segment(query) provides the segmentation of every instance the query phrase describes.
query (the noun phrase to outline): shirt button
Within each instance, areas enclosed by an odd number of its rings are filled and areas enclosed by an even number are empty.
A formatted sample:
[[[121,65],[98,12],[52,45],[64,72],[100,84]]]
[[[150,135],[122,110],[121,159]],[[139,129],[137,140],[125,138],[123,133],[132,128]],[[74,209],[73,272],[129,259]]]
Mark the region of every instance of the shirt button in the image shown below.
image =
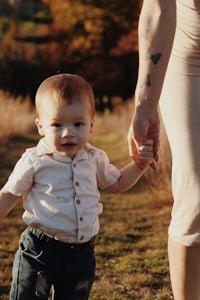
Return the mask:
[[[82,236],[81,235],[80,240],[83,240],[84,238],[84,236]]]
[[[79,199],[77,199],[76,203],[79,204],[81,203],[81,200]]]
[[[74,183],[76,184],[74,185],[79,186],[80,185],[78,181]]]
[[[80,221],[82,222],[83,221],[83,217],[80,217]]]
[[[73,167],[76,167],[76,165],[77,164],[73,163]]]

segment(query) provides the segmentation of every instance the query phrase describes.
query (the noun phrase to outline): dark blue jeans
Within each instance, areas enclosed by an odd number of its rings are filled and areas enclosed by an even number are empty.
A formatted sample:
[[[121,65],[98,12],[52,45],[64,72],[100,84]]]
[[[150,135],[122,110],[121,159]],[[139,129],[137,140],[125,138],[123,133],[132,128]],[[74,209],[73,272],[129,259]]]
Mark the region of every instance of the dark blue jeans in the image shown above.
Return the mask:
[[[35,229],[27,228],[22,234],[13,265],[13,277],[10,295],[10,300],[35,300],[40,299],[47,300],[52,286],[53,290],[53,294],[52,298],[55,300],[87,300],[93,283],[95,271],[94,239],[84,244],[66,244],[48,237],[40,231]]]

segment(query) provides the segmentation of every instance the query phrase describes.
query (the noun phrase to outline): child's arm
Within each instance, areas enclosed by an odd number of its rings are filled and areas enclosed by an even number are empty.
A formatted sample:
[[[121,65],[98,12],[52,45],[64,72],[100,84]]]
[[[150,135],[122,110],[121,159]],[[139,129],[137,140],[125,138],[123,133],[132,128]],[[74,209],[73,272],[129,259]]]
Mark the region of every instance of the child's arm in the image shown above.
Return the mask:
[[[146,165],[146,167],[142,168],[138,167],[135,163],[136,162],[132,162],[121,169],[120,168],[121,175],[117,181],[112,185],[108,187],[109,190],[113,192],[121,192],[125,191],[129,189],[136,184],[136,183],[140,178],[143,174],[149,165],[152,161],[153,157],[153,141],[151,140],[146,140],[143,145],[139,149],[139,154],[140,158]]]
[[[8,214],[16,204],[21,197],[19,196],[14,195],[8,192],[6,189],[2,188],[2,190],[0,192],[0,220],[4,218],[4,217],[8,215]]]

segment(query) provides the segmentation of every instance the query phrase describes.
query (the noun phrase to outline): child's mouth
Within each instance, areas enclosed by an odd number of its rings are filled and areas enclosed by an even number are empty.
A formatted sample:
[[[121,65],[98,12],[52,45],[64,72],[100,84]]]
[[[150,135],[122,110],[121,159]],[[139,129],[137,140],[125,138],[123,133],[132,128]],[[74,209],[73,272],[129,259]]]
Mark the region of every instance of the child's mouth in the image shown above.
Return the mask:
[[[64,143],[60,146],[67,148],[72,148],[77,145],[74,143],[66,142],[68,143]]]

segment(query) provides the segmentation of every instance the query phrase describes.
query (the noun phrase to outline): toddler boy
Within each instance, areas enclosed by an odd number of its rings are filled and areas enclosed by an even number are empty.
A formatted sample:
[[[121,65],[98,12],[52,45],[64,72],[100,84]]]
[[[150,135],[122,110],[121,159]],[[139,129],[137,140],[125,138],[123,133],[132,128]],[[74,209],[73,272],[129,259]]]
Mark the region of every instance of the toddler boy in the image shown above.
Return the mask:
[[[37,146],[26,150],[16,165],[7,182],[0,192],[0,218],[6,216],[19,199],[23,198],[23,204],[24,208],[23,219],[27,227],[22,234],[13,265],[13,277],[10,295],[11,300],[17,299],[24,300],[48,299],[50,290],[53,285],[53,299],[58,300],[68,299],[73,300],[84,300],[88,299],[94,278],[95,270],[94,239],[99,230],[99,221],[98,216],[102,211],[102,205],[99,201],[99,193],[98,188],[107,188],[113,192],[122,192],[132,187],[142,175],[146,168],[141,169],[132,162],[120,170],[111,164],[105,152],[88,143],[88,139],[93,130],[95,109],[94,97],[92,89],[88,83],[78,75],[66,74],[60,74],[47,78],[40,86],[36,94],[36,103],[37,117],[35,122],[39,133],[42,137]],[[152,140],[148,140],[140,147],[139,158],[146,162],[146,166],[151,163],[153,156]]]

